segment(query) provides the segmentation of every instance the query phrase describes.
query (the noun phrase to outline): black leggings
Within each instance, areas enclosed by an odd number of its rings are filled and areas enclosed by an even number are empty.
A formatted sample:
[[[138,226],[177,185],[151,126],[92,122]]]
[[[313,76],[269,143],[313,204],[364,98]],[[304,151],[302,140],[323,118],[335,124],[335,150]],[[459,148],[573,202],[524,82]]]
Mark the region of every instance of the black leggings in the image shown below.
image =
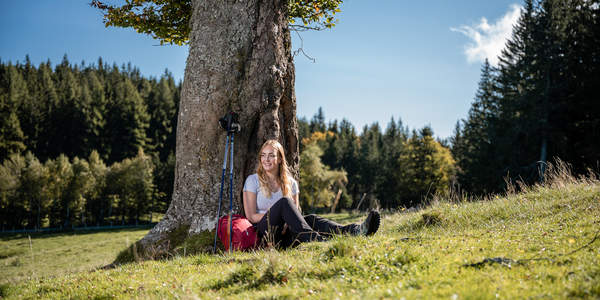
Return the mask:
[[[358,224],[352,224],[344,226],[332,221],[313,214],[302,216],[291,198],[283,197],[274,204],[271,207],[263,217],[256,225],[259,237],[262,241],[267,243],[272,242],[276,247],[286,248],[290,246],[294,246],[301,242],[316,241],[322,241],[334,234],[352,233],[358,230]],[[288,225],[287,231],[282,233],[284,223]]]

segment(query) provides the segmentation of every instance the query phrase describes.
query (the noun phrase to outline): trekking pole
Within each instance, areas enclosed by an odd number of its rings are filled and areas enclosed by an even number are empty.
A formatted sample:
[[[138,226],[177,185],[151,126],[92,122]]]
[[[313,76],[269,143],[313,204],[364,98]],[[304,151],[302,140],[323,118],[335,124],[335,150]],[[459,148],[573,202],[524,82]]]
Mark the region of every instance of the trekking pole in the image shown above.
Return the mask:
[[[233,131],[229,134],[231,134],[231,147],[230,156],[231,154],[230,161],[230,178],[229,189],[230,187],[229,196],[229,253],[231,253],[232,249],[232,217],[233,189],[233,173],[234,161],[233,163],[234,155],[234,133]]]
[[[228,229],[227,227],[229,238],[229,252],[231,252],[232,232],[232,218],[233,184],[233,159],[234,133],[240,131],[241,127],[238,122],[238,114],[234,112],[228,112],[223,118],[219,119],[219,124],[227,133],[226,145],[225,150],[221,181],[217,218],[217,222],[215,235],[213,249],[214,254],[216,251],[216,243],[219,227],[219,219],[221,212],[223,193],[224,180],[226,172],[227,162],[227,157],[229,153],[230,145],[231,147],[230,166],[230,194],[229,220]],[[231,145],[229,142],[231,139]]]
[[[220,191],[219,202],[218,211],[216,219],[217,221],[215,235],[214,237],[213,254],[216,252],[216,247],[217,235],[219,228],[219,217],[221,212],[221,208],[223,192],[224,180],[226,171],[227,161],[227,157],[229,146],[229,132],[226,139],[226,145],[225,149],[224,160],[221,179]]]

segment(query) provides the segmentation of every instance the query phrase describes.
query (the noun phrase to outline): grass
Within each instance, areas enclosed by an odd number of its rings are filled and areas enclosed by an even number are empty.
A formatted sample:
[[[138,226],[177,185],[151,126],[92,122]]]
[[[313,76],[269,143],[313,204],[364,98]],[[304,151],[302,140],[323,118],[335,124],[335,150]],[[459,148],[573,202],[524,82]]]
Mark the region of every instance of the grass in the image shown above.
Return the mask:
[[[148,229],[133,228],[131,229],[107,230],[102,232],[94,231],[81,231],[64,233],[28,234],[10,234],[0,236],[0,284],[13,284],[28,279],[35,279],[91,270],[111,263],[119,251],[142,237],[147,233]]]
[[[555,178],[545,186],[525,187],[522,192],[471,202],[436,201],[428,208],[418,212],[384,214],[383,227],[374,237],[355,237],[339,236],[325,243],[308,243],[287,251],[266,250],[220,255],[202,254],[177,257],[167,260],[126,264],[113,269],[78,273],[59,271],[55,276],[26,280],[27,271],[21,271],[24,275],[0,287],[0,296],[7,298],[180,298],[187,299],[326,298],[330,299],[415,298],[484,299],[509,298],[600,298],[600,183],[594,179]],[[30,262],[27,237],[3,242],[3,246],[21,243],[20,247],[7,247],[1,262],[19,259],[23,265],[9,268],[22,269]],[[102,238],[88,235],[89,243],[98,243],[102,240],[116,239],[112,256],[126,246],[125,235],[130,234],[130,242],[143,235],[144,231],[108,233]],[[73,260],[81,260],[84,251],[63,253]],[[336,215],[337,219],[358,220],[358,216]],[[33,266],[42,265],[37,255]],[[76,237],[64,236],[56,239],[72,239]],[[2,270],[3,277],[12,275]],[[37,248],[33,238],[34,255]]]

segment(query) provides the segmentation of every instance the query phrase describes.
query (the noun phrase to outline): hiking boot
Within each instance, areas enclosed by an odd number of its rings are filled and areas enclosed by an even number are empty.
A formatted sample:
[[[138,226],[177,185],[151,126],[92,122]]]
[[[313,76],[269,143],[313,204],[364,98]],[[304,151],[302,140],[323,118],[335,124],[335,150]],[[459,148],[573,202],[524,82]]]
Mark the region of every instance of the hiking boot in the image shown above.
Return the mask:
[[[377,232],[378,229],[380,225],[381,219],[379,212],[375,210],[371,210],[368,215],[365,221],[361,224],[360,225],[360,234],[368,236],[372,235]]]

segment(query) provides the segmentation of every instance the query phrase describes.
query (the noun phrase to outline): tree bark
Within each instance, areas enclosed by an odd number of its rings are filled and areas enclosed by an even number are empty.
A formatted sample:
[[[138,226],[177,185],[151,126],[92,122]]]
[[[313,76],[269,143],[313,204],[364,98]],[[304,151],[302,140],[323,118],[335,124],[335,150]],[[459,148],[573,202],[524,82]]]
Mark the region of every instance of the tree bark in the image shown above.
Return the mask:
[[[278,139],[286,149],[287,160],[291,167],[294,177],[298,178],[298,141],[294,84],[294,69],[287,13],[287,0],[262,0],[194,0],[189,53],[187,60],[178,120],[176,150],[175,185],[171,203],[165,216],[140,242],[142,249],[152,249],[152,253],[166,253],[180,241],[173,241],[169,234],[182,228],[187,231],[187,237],[215,228],[223,159],[225,148],[226,134],[217,121],[229,111],[238,112],[241,131],[234,136],[234,210],[240,212],[242,188],[245,178],[255,172],[258,149],[266,139]],[[222,215],[228,207],[227,185],[224,190]]]

